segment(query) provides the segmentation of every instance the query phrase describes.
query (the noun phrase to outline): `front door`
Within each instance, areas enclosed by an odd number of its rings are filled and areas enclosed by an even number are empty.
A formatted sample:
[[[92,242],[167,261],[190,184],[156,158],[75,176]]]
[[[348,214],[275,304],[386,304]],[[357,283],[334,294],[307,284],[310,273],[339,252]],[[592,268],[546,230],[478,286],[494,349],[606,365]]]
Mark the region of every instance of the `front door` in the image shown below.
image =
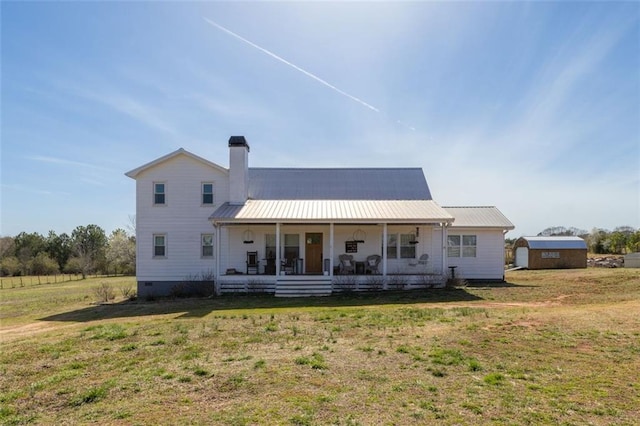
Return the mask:
[[[322,233],[306,233],[305,260],[305,271],[309,274],[322,274],[322,262],[323,242]]]

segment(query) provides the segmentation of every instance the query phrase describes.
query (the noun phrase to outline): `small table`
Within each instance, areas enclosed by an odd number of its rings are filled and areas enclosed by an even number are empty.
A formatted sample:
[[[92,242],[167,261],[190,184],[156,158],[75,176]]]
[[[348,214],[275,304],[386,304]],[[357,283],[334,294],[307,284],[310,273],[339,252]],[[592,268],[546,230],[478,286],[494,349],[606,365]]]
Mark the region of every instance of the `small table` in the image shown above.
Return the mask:
[[[455,279],[455,268],[456,270],[457,266],[449,266],[449,268],[451,271],[451,279]]]
[[[355,274],[360,275],[364,275],[365,269],[365,262],[361,261],[356,261],[355,264]]]

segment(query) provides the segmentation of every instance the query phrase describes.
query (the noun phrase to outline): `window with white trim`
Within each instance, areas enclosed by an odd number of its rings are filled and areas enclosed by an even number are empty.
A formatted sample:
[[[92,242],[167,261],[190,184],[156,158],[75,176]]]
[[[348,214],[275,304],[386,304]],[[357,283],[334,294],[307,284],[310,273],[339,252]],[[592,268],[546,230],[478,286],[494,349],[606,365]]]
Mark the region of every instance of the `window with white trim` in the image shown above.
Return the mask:
[[[405,259],[414,259],[416,256],[416,248],[415,246],[416,242],[416,238],[415,234],[400,234],[400,258]]]
[[[389,259],[393,259],[397,258],[397,234],[388,234],[387,237],[387,258]]]
[[[165,183],[161,182],[155,182],[153,183],[154,193],[154,205],[165,205],[166,203],[166,187]]]
[[[397,259],[398,257],[402,259],[410,259],[415,258],[416,254],[415,242],[416,240],[415,234],[387,234],[387,259]]]
[[[154,246],[153,251],[153,257],[166,257],[166,234],[153,234],[153,242]]]
[[[213,196],[214,198],[213,189],[213,183],[209,182],[204,182],[201,187],[202,193],[202,200],[201,200],[203,205],[212,205],[213,203]]]
[[[477,253],[477,235],[448,235],[447,239],[448,241],[447,253],[448,257],[476,257]]]
[[[462,235],[462,257],[476,257],[477,247],[477,239],[476,235]]]
[[[214,238],[213,234],[202,234],[201,239],[201,256],[204,257],[213,257],[213,244]]]

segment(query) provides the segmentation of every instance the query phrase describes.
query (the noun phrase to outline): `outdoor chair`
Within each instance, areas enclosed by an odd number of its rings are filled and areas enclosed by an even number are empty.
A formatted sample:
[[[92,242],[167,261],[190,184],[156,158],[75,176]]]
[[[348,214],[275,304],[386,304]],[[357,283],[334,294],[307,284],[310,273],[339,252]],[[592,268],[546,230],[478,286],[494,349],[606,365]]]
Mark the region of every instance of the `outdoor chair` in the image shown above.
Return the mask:
[[[370,255],[366,257],[365,266],[365,276],[367,273],[374,274],[380,274],[378,267],[381,261],[381,256],[379,255]]]
[[[422,272],[426,272],[429,256],[428,254],[423,254],[417,259],[415,259],[409,262],[409,265],[413,267],[420,266],[421,266],[424,271]]]
[[[355,274],[355,264],[353,260],[353,256],[351,255],[343,254],[339,256],[339,270],[340,274]]]
[[[252,274],[258,274],[259,272],[259,266],[258,255],[257,251],[248,251],[247,253],[247,257],[246,264],[247,268],[246,271],[247,275]]]

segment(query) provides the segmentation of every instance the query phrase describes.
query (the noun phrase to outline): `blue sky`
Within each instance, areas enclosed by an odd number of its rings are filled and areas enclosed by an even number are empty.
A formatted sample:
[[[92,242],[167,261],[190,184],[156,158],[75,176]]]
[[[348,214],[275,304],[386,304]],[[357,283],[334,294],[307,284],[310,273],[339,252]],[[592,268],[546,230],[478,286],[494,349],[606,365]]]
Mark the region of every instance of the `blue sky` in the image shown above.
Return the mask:
[[[423,167],[435,200],[442,205],[496,205],[516,226],[510,237],[535,234],[552,225],[611,228],[621,225],[640,226],[640,2],[464,2],[289,3],[145,2],[1,2],[1,236],[22,232],[71,232],[77,225],[98,224],[107,231],[126,226],[135,211],[135,183],[123,173],[181,147],[226,167],[229,135],[245,135],[251,147],[250,167]]]

